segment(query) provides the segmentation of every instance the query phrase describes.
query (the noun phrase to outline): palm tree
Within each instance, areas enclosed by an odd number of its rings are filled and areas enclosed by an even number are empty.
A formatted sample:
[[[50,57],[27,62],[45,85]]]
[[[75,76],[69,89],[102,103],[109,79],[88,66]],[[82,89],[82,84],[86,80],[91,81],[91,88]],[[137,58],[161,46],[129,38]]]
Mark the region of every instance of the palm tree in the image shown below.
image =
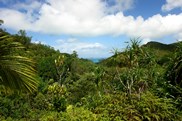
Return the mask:
[[[15,55],[15,51],[18,49],[22,49],[23,47],[20,43],[16,42],[13,41],[14,37],[10,35],[3,31],[0,31],[0,83],[1,89],[5,89],[7,91],[12,91],[16,90],[21,91],[26,91],[31,92],[37,89],[38,82],[36,78],[36,72],[34,68],[34,64],[35,64],[31,59],[17,55]]]

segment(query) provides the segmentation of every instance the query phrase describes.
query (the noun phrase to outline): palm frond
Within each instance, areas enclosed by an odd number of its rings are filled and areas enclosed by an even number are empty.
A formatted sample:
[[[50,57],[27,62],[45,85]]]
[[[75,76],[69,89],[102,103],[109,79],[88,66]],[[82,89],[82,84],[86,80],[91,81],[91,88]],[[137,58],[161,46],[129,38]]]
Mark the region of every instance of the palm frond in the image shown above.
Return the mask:
[[[9,35],[1,35],[0,38],[0,85],[3,85],[6,89],[15,90],[26,91],[31,92],[37,88],[38,82],[36,78],[36,70],[34,69],[35,63],[30,59],[25,57],[19,56],[15,56],[15,54],[14,54],[16,49],[20,49],[24,48],[20,43],[16,42],[13,41],[13,37],[12,37]]]

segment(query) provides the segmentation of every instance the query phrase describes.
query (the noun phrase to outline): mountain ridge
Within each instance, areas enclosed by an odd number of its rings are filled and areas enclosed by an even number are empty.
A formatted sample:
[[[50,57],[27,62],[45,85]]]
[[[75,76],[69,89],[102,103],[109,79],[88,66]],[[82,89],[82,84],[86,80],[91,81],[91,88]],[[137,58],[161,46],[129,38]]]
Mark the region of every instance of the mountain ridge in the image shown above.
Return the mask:
[[[149,49],[155,54],[158,59],[157,61],[161,64],[161,60],[166,59],[166,57],[176,51],[176,50],[181,43],[182,45],[182,42],[178,42],[169,44],[166,44],[154,41],[151,41],[147,43],[140,46],[141,48],[145,48]],[[117,55],[114,55],[105,59],[100,62],[99,63],[103,65],[112,66],[115,66],[115,64],[113,65],[113,58],[117,57],[115,56]],[[120,57],[122,58],[122,54],[125,52],[124,51],[120,52],[119,52],[117,56],[119,57],[117,58],[121,58]],[[163,65],[163,62],[162,63]]]

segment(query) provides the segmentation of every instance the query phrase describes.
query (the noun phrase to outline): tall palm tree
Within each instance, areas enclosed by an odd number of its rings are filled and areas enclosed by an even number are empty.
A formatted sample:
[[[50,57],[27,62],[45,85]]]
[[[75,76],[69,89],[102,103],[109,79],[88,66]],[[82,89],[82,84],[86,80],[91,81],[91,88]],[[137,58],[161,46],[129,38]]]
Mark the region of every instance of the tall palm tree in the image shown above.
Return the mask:
[[[24,48],[23,47],[20,43],[16,42],[13,41],[14,38],[10,35],[7,33],[3,31],[0,31],[0,83],[1,89],[5,89],[7,91],[17,90],[20,91],[26,91],[31,92],[37,88],[38,82],[36,78],[36,72],[34,68],[34,63],[31,59],[17,55],[15,55],[15,51],[18,49]]]

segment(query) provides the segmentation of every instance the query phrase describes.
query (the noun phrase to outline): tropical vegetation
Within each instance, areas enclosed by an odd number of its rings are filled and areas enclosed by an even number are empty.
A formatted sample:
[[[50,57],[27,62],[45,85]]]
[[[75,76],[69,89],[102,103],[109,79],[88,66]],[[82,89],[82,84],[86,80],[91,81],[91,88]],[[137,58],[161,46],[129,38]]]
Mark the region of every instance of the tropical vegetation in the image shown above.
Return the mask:
[[[3,121],[182,121],[182,115],[182,46],[181,42],[168,45],[156,42],[150,42],[145,45],[141,45],[140,40],[135,38],[128,41],[128,45],[125,50],[121,52],[116,49],[113,50],[113,56],[103,60],[98,63],[94,63],[87,59],[78,58],[76,51],[71,54],[63,53],[47,45],[31,42],[31,37],[27,36],[25,31],[21,30],[15,34],[10,34],[1,28],[0,31],[0,120]],[[1,25],[4,21],[0,21]]]

